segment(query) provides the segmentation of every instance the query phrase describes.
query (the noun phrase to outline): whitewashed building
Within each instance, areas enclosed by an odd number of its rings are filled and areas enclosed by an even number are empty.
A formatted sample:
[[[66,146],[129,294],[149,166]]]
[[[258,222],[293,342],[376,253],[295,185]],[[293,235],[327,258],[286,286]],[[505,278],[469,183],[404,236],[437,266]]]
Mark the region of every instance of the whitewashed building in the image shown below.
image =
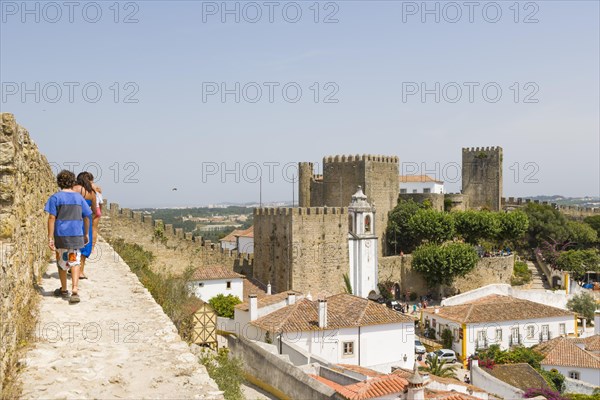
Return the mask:
[[[378,242],[375,227],[375,208],[368,203],[367,198],[359,185],[357,192],[352,197],[351,203],[348,208],[349,222],[348,249],[349,247],[349,261],[350,265],[349,274],[353,294],[362,297],[367,298],[371,292],[377,292],[378,274],[378,251],[377,246]]]
[[[441,194],[445,193],[444,188],[444,182],[435,179],[427,175],[404,175],[399,177],[399,188],[401,194],[416,193],[434,193]]]
[[[236,240],[236,248],[240,254],[254,254],[254,238],[253,225],[247,229],[240,231],[235,234]]]
[[[219,266],[206,266],[197,269],[187,284],[190,292],[200,299],[206,302],[219,294],[236,296],[243,301],[243,288],[244,276],[235,272],[230,268]]]
[[[443,330],[448,329],[452,332],[453,342],[452,348],[463,362],[478,349],[483,349],[493,344],[498,344],[501,349],[507,349],[512,346],[519,345],[530,347],[560,336],[576,336],[576,317],[573,312],[526,300],[502,295],[490,295],[476,300],[458,305],[423,309],[420,321],[427,327],[435,329],[436,337],[441,337]]]
[[[363,298],[348,294],[338,294],[314,302],[306,298],[250,322],[260,333],[260,339],[277,345],[281,341],[292,345],[304,353],[316,356],[329,363],[358,365],[389,373],[392,367],[410,368],[414,363],[414,319],[391,310],[385,306]]]
[[[545,356],[540,365],[546,370],[556,370],[566,377],[574,380],[581,381],[600,387],[600,335],[596,335],[585,338],[559,338],[553,339],[536,347],[537,351]]]

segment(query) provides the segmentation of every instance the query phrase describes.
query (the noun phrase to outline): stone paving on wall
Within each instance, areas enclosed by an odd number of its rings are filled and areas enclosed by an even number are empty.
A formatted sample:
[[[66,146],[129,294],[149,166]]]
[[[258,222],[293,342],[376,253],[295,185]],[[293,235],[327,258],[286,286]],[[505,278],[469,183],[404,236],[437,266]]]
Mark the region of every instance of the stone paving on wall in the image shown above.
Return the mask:
[[[36,332],[37,341],[21,361],[25,365],[21,377],[24,399],[80,399],[84,398],[159,399],[222,399],[222,393],[178,334],[174,325],[124,262],[101,237],[97,244],[99,257],[85,267],[89,280],[80,281],[80,304],[69,305],[67,300],[53,296],[53,291],[60,286],[56,265],[50,265],[42,280],[40,316]]]

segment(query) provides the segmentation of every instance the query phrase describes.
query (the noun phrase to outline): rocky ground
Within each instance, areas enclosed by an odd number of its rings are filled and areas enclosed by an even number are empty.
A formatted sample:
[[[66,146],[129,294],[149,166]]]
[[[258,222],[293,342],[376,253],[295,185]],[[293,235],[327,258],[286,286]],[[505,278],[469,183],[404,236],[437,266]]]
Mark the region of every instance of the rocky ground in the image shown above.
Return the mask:
[[[40,291],[41,296],[40,319],[36,331],[37,341],[21,361],[24,366],[22,375],[23,399],[51,398],[58,399],[104,398],[151,399],[221,399],[222,394],[187,345],[179,336],[173,324],[126,265],[107,243],[100,239],[97,246],[100,255],[86,269],[89,279],[80,282],[81,304],[69,305],[68,301],[53,296],[53,290],[60,286],[56,265],[50,265],[43,279]]]

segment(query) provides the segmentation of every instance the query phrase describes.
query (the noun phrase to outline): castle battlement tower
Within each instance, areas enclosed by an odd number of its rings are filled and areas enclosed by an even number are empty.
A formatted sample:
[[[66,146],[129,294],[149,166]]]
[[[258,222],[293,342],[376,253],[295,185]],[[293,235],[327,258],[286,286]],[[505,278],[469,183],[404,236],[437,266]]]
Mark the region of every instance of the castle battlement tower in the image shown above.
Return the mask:
[[[501,147],[478,147],[474,148],[462,148],[462,192],[468,199],[469,209],[487,209],[493,211],[500,211],[502,206],[501,203],[503,188],[503,176],[502,169],[503,155]]]
[[[351,201],[357,186],[361,186],[365,194],[378,211],[376,215],[375,232],[378,239],[378,251],[380,256],[385,246],[385,232],[387,225],[388,213],[396,206],[399,193],[398,177],[399,173],[399,161],[397,156],[367,155],[345,155],[327,156],[323,158],[323,175],[314,175],[313,164],[305,162],[299,164],[299,206],[304,207],[346,207]]]

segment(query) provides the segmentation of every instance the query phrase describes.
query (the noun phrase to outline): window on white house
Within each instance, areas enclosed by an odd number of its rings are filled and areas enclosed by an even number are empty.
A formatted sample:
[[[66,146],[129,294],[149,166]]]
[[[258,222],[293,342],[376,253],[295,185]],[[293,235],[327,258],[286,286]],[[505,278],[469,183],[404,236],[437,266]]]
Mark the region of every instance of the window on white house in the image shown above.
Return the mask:
[[[343,355],[353,355],[354,353],[354,342],[343,342]]]
[[[534,337],[535,329],[536,328],[532,325],[528,325],[530,326],[527,326],[527,338],[531,339],[532,338]]]
[[[202,282],[200,282],[199,285],[199,287],[204,287],[204,283]]]
[[[417,189],[413,189],[413,193],[417,193]]]
[[[549,325],[542,325],[542,335],[544,338],[548,338],[549,334]]]
[[[496,329],[496,335],[495,340],[498,342],[502,341],[502,329],[498,329],[500,328]]]
[[[559,324],[559,334],[561,335],[565,335],[566,333],[566,325],[564,323],[560,323],[562,324]]]
[[[486,332],[485,330],[481,330],[477,332],[477,338],[479,342],[484,342],[486,337]]]
[[[431,193],[431,189],[429,188],[424,188],[423,191],[423,193]]]
[[[400,189],[400,193],[405,194],[407,193],[407,189],[403,188],[405,189]]]
[[[517,343],[519,342],[519,338],[520,334],[519,333],[519,328],[517,327],[511,329],[511,334],[513,343]]]
[[[570,371],[569,374],[569,378],[579,380],[580,378],[580,373],[576,371]]]
[[[226,284],[226,289],[231,289],[231,281],[227,281]]]

